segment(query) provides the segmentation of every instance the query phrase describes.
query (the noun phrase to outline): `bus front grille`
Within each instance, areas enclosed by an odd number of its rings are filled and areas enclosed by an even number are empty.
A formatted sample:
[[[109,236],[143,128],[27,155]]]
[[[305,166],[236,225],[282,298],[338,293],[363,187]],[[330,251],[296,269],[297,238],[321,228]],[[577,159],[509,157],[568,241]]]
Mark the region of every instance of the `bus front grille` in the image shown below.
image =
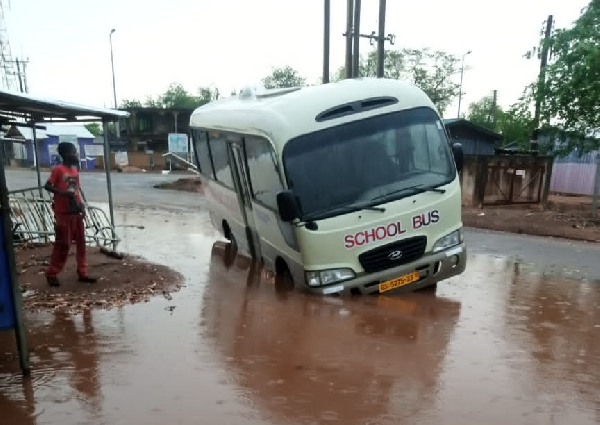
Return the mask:
[[[365,272],[370,273],[381,271],[417,260],[424,254],[427,242],[426,236],[418,236],[388,244],[363,253],[359,255],[358,259]]]

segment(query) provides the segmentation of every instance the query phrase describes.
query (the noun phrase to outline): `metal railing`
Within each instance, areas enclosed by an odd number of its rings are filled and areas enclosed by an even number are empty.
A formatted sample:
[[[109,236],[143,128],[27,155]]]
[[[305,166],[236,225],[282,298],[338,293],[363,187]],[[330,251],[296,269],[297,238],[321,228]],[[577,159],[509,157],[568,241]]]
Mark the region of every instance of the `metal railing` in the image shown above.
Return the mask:
[[[55,221],[52,206],[52,200],[45,190],[40,192],[38,186],[19,190],[9,191],[9,199],[13,238],[16,245],[29,244],[41,244],[53,242],[55,235]],[[88,245],[111,247],[115,248],[119,240],[105,212],[100,208],[88,205],[86,209],[85,225],[86,241]]]

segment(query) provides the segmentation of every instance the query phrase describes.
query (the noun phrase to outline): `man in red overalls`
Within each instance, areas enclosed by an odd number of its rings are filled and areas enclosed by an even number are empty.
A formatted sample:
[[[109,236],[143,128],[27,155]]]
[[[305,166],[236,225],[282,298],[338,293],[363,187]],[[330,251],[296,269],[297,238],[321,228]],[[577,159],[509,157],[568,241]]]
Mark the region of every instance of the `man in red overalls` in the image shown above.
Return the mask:
[[[44,188],[55,195],[53,205],[55,217],[55,240],[49,266],[46,272],[47,281],[50,286],[59,286],[60,284],[57,276],[63,269],[67,259],[72,241],[76,242],[76,250],[77,270],[80,282],[89,283],[95,283],[96,279],[89,276],[87,270],[85,228],[84,220],[85,216],[85,209],[80,194],[80,187],[78,167],[79,160],[77,151],[74,144],[64,142],[58,144],[57,150],[62,159],[62,163],[54,167]]]

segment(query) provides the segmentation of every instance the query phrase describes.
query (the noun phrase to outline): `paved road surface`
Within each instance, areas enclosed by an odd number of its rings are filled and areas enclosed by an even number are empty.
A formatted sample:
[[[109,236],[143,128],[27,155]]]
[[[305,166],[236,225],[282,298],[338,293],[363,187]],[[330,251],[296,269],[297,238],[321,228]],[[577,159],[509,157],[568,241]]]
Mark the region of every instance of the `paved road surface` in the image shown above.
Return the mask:
[[[175,174],[166,176],[156,173],[124,173],[112,172],[111,176],[113,193],[113,200],[116,207],[136,206],[157,207],[163,207],[177,209],[198,209],[204,204],[202,196],[192,196],[176,191],[154,189],[153,186],[158,183],[168,181],[173,181],[189,175]],[[108,202],[106,176],[104,172],[81,172],[81,179],[82,188],[89,202]],[[37,175],[34,171],[7,169],[6,173],[9,190],[13,190],[31,187],[37,187]],[[50,172],[42,172],[42,184],[48,177]]]

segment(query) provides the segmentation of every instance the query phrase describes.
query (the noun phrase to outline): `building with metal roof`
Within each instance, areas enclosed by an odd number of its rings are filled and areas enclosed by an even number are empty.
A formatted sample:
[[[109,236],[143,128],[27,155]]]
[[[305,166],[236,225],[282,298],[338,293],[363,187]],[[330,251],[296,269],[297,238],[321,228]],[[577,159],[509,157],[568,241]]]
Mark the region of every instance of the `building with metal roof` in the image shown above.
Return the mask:
[[[452,119],[444,119],[444,124],[448,132],[452,142],[458,142],[462,144],[464,155],[495,155],[495,145],[502,140],[502,135],[463,118],[454,118]]]

